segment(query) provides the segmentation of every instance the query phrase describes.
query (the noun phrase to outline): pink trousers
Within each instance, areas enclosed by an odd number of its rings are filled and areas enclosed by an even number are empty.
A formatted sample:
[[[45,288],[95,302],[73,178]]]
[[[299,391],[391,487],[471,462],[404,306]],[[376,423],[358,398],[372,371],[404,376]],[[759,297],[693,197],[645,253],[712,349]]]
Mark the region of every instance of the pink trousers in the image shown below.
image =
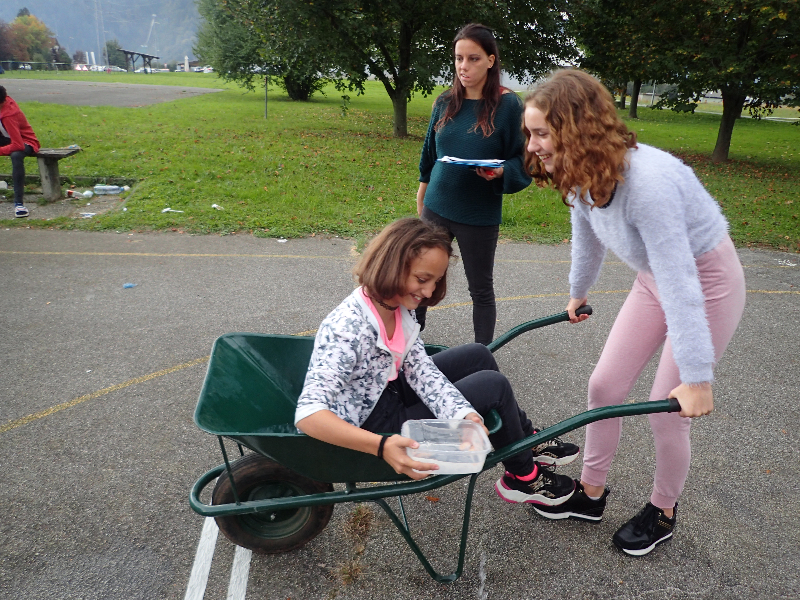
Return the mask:
[[[664,315],[653,275],[646,272],[640,272],[613,326],[599,360],[589,382],[589,409],[624,402],[644,368],[663,343],[663,349],[650,395],[650,401],[665,399],[681,382],[678,368],[674,361]],[[745,287],[743,271],[731,239],[727,236],[718,246],[698,257],[696,263],[705,299],[705,309],[710,328],[717,364],[738,325],[745,305]],[[690,431],[691,419],[681,417],[676,413],[649,414],[656,450],[656,468],[654,486],[650,501],[657,507],[667,508],[674,506],[683,489],[688,473],[691,458]],[[616,418],[592,423],[586,429],[582,482],[603,487],[620,440],[622,419]]]

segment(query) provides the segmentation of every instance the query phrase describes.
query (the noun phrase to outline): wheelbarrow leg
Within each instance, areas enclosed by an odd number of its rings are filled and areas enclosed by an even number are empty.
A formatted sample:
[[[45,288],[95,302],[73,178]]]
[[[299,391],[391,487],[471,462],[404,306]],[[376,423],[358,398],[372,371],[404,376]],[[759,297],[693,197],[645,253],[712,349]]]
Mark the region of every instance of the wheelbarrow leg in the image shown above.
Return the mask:
[[[384,499],[377,499],[373,501],[380,505],[395,525],[430,576],[439,583],[450,583],[462,576],[468,535],[472,501],[477,478],[480,473],[475,473],[470,477],[465,504],[457,567],[453,574],[441,575],[434,569],[412,537],[406,520],[405,526]],[[405,521],[405,515],[403,510],[403,518]]]
[[[217,436],[224,460],[228,477],[229,478],[235,502],[238,506],[240,504],[240,500],[237,492],[228,456],[227,454],[222,436]],[[241,452],[241,445],[240,450]]]

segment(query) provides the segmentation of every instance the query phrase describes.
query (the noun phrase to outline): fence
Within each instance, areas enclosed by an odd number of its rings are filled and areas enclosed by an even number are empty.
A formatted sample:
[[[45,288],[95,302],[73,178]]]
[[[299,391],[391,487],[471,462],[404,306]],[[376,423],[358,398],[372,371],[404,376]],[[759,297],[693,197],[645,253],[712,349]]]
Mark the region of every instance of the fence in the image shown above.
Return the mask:
[[[73,70],[72,64],[68,63],[38,62],[7,60],[9,61],[0,61],[0,65],[5,71],[9,72],[21,70],[52,71],[56,70],[63,71]]]

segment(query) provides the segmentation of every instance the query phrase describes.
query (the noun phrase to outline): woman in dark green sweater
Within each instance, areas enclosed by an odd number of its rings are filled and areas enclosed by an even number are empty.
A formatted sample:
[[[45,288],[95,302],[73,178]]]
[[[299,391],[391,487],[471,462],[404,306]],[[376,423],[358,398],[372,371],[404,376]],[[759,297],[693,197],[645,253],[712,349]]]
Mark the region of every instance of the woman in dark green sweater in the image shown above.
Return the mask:
[[[420,161],[420,184],[417,196],[417,209],[422,219],[443,226],[458,243],[473,304],[473,322],[476,342],[487,344],[493,339],[496,319],[496,307],[493,283],[493,266],[502,215],[502,198],[504,193],[515,193],[527,187],[532,181],[524,166],[524,137],[521,130],[522,104],[517,95],[500,85],[500,63],[497,43],[490,29],[480,24],[470,24],[460,30],[454,40],[455,72],[453,86],[438,97],[434,105]],[[466,159],[503,159],[503,166],[495,169],[478,168],[472,171],[465,166],[436,162],[445,155]],[[417,310],[418,319],[424,327],[425,311]]]

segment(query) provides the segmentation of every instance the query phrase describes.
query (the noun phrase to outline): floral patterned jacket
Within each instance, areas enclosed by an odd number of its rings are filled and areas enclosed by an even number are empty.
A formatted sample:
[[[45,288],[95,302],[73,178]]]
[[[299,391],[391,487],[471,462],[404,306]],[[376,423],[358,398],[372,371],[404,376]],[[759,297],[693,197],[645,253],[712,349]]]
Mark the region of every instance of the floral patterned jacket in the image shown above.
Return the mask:
[[[377,319],[361,296],[361,287],[357,289],[326,317],[319,328],[304,385],[298,401],[295,416],[295,423],[321,410],[329,410],[348,423],[360,427],[371,413],[387,385],[392,363],[391,353],[380,338]],[[401,309],[402,325],[406,340],[402,368],[408,383],[436,417],[446,419],[459,419],[476,410],[439,370],[425,351],[423,342],[419,337],[419,326],[409,310]]]

